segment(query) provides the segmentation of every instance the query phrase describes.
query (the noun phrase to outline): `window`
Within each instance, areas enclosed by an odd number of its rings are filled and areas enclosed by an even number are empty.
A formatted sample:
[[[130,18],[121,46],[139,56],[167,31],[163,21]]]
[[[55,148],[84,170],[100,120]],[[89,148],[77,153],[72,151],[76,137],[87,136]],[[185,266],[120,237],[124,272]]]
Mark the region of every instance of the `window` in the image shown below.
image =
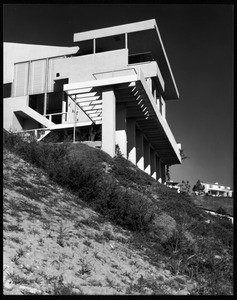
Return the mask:
[[[13,91],[13,96],[22,96],[27,95],[28,89],[28,79],[29,63],[27,62],[23,62],[25,63],[19,63],[15,64],[14,69]]]

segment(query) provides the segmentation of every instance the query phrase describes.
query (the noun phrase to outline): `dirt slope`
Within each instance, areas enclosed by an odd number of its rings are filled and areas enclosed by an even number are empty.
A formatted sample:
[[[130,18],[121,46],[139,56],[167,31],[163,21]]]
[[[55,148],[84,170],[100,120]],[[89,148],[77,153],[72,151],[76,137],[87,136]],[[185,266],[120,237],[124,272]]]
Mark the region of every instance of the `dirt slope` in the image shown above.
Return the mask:
[[[3,219],[4,233],[3,237],[4,245],[3,253],[4,273],[4,294],[10,295],[17,294],[147,294],[177,294],[186,295],[196,286],[184,276],[172,276],[161,259],[160,265],[154,265],[145,254],[145,249],[137,249],[131,241],[134,237],[132,233],[105,221],[102,216],[87,207],[85,203],[78,201],[74,195],[61,188],[49,180],[44,172],[29,164],[10,152],[4,149],[4,162],[3,166],[4,182]]]

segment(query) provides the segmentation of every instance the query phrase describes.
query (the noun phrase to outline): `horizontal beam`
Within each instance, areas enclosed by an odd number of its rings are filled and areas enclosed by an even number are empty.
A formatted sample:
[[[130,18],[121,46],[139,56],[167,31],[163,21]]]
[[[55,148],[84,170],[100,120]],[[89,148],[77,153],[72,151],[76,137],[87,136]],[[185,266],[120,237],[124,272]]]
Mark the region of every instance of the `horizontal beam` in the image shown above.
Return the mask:
[[[151,29],[155,29],[155,25],[156,25],[155,19],[150,19],[152,20],[149,20],[138,22],[122,25],[115,26],[99,29],[82,32],[78,33],[74,33],[73,41],[76,42],[88,40],[105,37],[118,35],[128,33],[142,31]]]
[[[83,82],[72,83],[68,84],[64,84],[63,89],[64,91],[68,93],[70,91],[73,95],[73,90],[78,90],[87,88],[91,88],[92,89],[93,87],[106,86],[116,84],[126,83],[129,82],[136,81],[138,80],[138,76],[136,75],[130,75],[128,76],[123,76],[112,78],[101,79]]]

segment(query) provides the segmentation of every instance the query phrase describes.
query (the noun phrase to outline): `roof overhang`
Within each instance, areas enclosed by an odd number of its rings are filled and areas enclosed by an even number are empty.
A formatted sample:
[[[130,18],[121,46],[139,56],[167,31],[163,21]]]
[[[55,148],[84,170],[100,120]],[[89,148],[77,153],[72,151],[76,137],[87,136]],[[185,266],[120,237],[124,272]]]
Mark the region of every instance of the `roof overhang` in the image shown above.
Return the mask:
[[[126,103],[127,109],[127,117],[135,118],[139,127],[151,144],[153,148],[158,154],[163,162],[168,165],[179,164],[181,163],[181,159],[178,146],[168,124],[161,114],[148,87],[142,72],[136,74],[123,76],[113,77],[95,80],[87,82],[82,82],[67,84],[64,85],[64,91],[71,97],[75,96],[75,102],[78,95],[84,95],[84,100],[81,96],[81,101],[88,101],[88,96],[85,94],[98,91],[102,89],[106,86],[111,86],[114,90],[117,103],[122,102]],[[94,123],[98,123],[98,121]]]
[[[73,42],[79,42],[119,35],[124,34],[128,34],[128,42],[129,54],[134,54],[141,49],[144,49],[144,52],[151,51],[154,59],[157,61],[163,77],[165,82],[165,91],[163,96],[165,100],[174,100],[179,98],[179,94],[174,78],[166,53],[158,28],[155,18],[149,20],[121,25],[99,29],[82,32],[74,34]]]

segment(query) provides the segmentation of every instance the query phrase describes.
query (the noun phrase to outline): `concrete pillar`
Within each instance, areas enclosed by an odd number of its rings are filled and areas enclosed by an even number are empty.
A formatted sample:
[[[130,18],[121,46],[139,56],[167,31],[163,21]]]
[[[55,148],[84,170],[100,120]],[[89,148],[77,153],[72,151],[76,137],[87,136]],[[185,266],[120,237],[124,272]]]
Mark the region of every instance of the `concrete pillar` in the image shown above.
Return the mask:
[[[105,90],[102,93],[102,150],[106,152],[113,157],[114,157],[115,153],[115,104],[116,102],[114,92],[112,88]]]
[[[66,101],[63,100],[62,103],[62,113],[66,113],[66,108],[67,104]],[[66,114],[63,114],[62,117],[62,123],[66,123],[67,118]]]
[[[131,118],[128,118],[127,121],[127,152],[128,158],[132,163],[136,164],[136,132],[135,119]]]
[[[126,128],[127,124],[126,119],[126,104],[122,103],[118,103],[120,104],[116,104],[116,130],[115,137],[116,143],[119,147],[121,152],[126,159],[127,157],[127,135]]]
[[[162,183],[165,183],[166,181],[166,174],[165,165],[162,161],[161,163],[161,179]]]
[[[144,141],[144,170],[146,173],[150,175],[151,171],[150,162],[150,146],[147,140],[145,138]]]
[[[150,174],[155,180],[156,178],[156,161],[155,152],[151,147],[150,149],[150,160],[151,170],[151,174]]]
[[[161,163],[160,159],[156,154],[156,180],[160,182],[161,184]]]
[[[136,148],[137,152],[136,153],[137,165],[140,169],[144,171],[144,147],[143,136],[142,132],[138,129],[136,131]]]

